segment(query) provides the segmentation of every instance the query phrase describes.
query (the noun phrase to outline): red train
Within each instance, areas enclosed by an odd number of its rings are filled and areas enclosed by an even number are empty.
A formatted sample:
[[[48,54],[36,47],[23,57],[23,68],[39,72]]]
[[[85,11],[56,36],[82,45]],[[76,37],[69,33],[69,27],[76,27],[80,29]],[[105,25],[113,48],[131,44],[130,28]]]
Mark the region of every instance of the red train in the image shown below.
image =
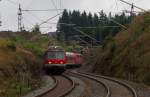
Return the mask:
[[[81,66],[83,62],[82,57],[83,56],[79,53],[67,52],[66,53],[66,61],[67,59],[66,64],[67,62],[66,67],[67,69],[79,67]]]
[[[82,65],[82,55],[78,53],[66,52],[65,51],[65,50],[58,46],[52,46],[45,52],[44,57],[44,70],[48,73],[60,74],[64,72],[67,69],[79,67]]]

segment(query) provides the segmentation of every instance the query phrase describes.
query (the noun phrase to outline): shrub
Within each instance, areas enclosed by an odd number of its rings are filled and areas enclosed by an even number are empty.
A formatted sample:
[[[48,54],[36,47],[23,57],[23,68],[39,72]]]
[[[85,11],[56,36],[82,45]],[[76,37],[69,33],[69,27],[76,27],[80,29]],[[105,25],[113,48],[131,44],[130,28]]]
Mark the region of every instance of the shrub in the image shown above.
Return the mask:
[[[16,51],[16,43],[12,41],[11,43],[11,41],[7,43],[7,47],[12,50],[15,51]]]

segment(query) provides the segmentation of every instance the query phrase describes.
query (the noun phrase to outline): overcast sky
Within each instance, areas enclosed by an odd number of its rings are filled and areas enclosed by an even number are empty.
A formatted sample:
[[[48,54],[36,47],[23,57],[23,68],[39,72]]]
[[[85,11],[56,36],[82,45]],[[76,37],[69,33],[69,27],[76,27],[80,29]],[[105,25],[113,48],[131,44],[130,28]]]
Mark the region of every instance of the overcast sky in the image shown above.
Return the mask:
[[[119,13],[123,10],[129,10],[130,8],[130,6],[117,0],[1,0],[0,3],[0,15],[2,22],[2,26],[0,26],[0,31],[3,30],[10,30],[17,31],[18,27],[16,26],[18,25],[17,22],[18,22],[17,18],[18,6],[20,2],[22,9],[28,9],[26,10],[33,9],[67,9],[72,10],[74,9],[84,11],[84,10],[88,12],[97,13],[101,10],[103,9],[106,13],[112,12],[113,13]],[[24,24],[26,29],[28,30],[32,28],[35,24],[39,24],[43,22],[42,21],[46,20],[51,17],[52,17],[61,12],[62,11],[51,11],[47,12],[23,12],[23,24]],[[42,25],[43,28],[41,28],[42,32],[52,32],[56,30],[56,25],[55,23],[57,23],[58,17],[55,18],[49,21],[49,24],[46,24]],[[134,4],[147,10],[149,9],[150,0],[124,0],[131,3],[135,3]],[[50,23],[54,23],[54,24],[50,24]],[[49,27],[47,28],[44,27]],[[138,9],[137,11],[139,11]]]

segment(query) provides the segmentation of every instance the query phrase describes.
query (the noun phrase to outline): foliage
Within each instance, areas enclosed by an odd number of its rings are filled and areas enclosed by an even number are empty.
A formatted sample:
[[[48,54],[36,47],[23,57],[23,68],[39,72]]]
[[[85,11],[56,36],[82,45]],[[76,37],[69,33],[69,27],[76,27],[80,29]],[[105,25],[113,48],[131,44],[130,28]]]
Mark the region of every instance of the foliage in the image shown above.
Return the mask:
[[[150,37],[150,13],[148,12],[137,16],[133,21],[128,29],[117,34],[115,37],[109,38],[106,39],[104,45],[100,48],[94,53],[96,57],[95,60],[90,60],[91,62],[96,61],[94,69],[94,72],[100,73],[104,75],[113,76],[122,78],[142,83],[149,84],[150,86],[150,80],[149,75],[150,77],[149,69],[150,71],[150,64],[149,66],[150,60],[149,61],[150,55],[150,41],[149,43]]]
[[[45,35],[37,34],[29,33],[30,32],[23,33],[26,35],[22,35],[22,32],[16,34],[16,32],[12,32],[10,33],[5,33],[6,35],[2,34],[6,37],[2,38],[0,38],[0,84],[1,82],[0,89],[0,97],[19,97],[34,89],[38,88],[41,84],[41,79],[42,59],[44,51],[48,48],[49,41],[50,42],[55,40],[53,40],[49,39],[49,37]]]
[[[24,47],[29,50],[36,54],[38,57],[42,57],[43,53],[43,52],[39,46],[34,43],[28,42],[24,44]]]
[[[38,24],[36,24],[32,30],[31,32],[36,33],[41,33],[40,28]]]
[[[131,20],[130,16],[125,15],[125,13],[123,13],[119,15],[117,14],[113,16],[112,16],[110,12],[109,15],[106,15],[103,10],[97,16],[96,12],[94,15],[91,13],[76,11],[77,10],[70,11],[64,10],[64,11],[62,15],[59,19],[57,29],[57,35],[59,40],[63,40],[67,41],[72,40],[72,37],[79,35],[83,35],[72,28],[76,27],[80,27],[79,29],[89,35],[97,40],[102,42],[105,38],[105,37],[110,36],[108,35],[115,36],[121,29],[121,27],[117,27],[118,25],[112,21],[110,20],[114,20],[118,22],[123,25],[128,26]],[[110,27],[112,26],[117,26],[115,27]]]
[[[7,47],[13,50],[14,51],[16,51],[16,46],[15,42],[11,41],[13,42],[9,42],[7,45]]]

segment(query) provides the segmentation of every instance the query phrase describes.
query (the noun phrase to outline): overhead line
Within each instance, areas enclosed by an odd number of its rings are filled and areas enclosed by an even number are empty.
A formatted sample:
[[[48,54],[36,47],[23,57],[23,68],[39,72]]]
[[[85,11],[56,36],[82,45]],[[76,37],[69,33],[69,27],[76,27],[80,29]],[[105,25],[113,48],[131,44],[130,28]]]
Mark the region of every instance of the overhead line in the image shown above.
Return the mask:
[[[74,30],[79,32],[85,36],[86,36],[93,40],[97,42],[98,42],[100,41],[98,41],[94,38],[80,30],[75,27],[73,28]],[[95,43],[97,44],[99,43]]]
[[[129,10],[122,10],[122,11],[127,13],[131,13],[131,11]],[[138,11],[132,11],[135,13],[141,13]]]
[[[39,26],[43,24],[48,22],[50,20],[62,14],[62,12],[50,18],[45,21],[44,21],[40,24],[39,25]]]
[[[119,27],[121,26],[100,26],[103,28],[112,28]],[[99,27],[76,27],[79,28],[87,28],[88,29],[93,28],[94,29]]]
[[[118,12],[118,5],[117,0],[115,0],[117,10]]]
[[[91,45],[86,41],[84,40],[79,37],[77,37],[79,40],[89,45]]]
[[[122,28],[127,29],[127,27],[116,21],[112,19],[108,19],[111,21],[122,27]]]
[[[33,14],[29,11],[28,12],[27,10],[28,14],[32,14],[30,15],[41,21],[44,21],[37,16]]]
[[[120,1],[132,6],[134,6],[134,7],[143,11],[146,12],[146,10],[140,7],[139,7],[127,2],[128,1],[121,0]]]
[[[54,1],[52,0],[50,1],[54,4],[53,5],[57,12],[58,14],[58,11],[57,6],[56,6]]]
[[[21,10],[24,11],[54,11],[61,10],[65,10],[63,9],[45,9],[41,10],[37,9],[39,10]]]
[[[121,27],[125,29],[127,29],[127,27],[113,19],[110,18],[108,19]],[[98,20],[104,22],[106,21],[103,20]]]

